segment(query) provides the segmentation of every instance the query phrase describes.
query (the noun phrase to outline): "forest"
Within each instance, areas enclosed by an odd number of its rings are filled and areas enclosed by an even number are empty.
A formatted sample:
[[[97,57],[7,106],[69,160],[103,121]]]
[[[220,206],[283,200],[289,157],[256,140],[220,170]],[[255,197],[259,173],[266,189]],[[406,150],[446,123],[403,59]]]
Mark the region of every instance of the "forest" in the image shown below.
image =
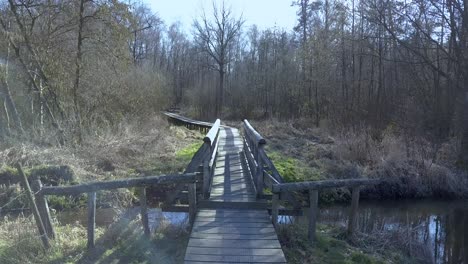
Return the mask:
[[[297,7],[297,26],[293,29],[272,28],[260,30],[255,26],[246,28],[241,14],[234,14],[223,4],[216,4],[213,13],[202,14],[194,21],[190,35],[185,34],[180,23],[167,25],[149,7],[137,2],[127,3],[116,1],[84,1],[3,1],[1,10],[2,40],[2,99],[4,103],[1,118],[1,135],[48,140],[54,144],[78,144],[99,126],[114,126],[127,117],[143,118],[169,106],[180,106],[193,116],[203,119],[218,117],[237,119],[245,118],[310,119],[316,127],[326,124],[337,129],[369,129],[376,138],[386,129],[394,128],[408,138],[421,137],[437,145],[452,139],[460,142],[459,164],[464,167],[468,159],[467,96],[468,82],[467,19],[463,1],[436,0],[426,1],[296,1],[291,3]]]
[[[213,122],[218,118],[234,126],[247,118],[269,142],[267,151],[287,181],[317,180],[358,176],[391,179],[389,186],[366,191],[360,195],[368,199],[467,199],[468,193],[468,0],[288,0],[297,13],[294,29],[273,25],[267,29],[250,24],[246,17],[232,9],[229,1],[214,0],[197,14],[191,25],[165,22],[146,2],[130,0],[0,0],[0,205],[0,210],[17,203],[16,191],[5,185],[18,161],[33,173],[43,166],[69,166],[80,181],[122,178],[134,173],[165,173],[182,170],[198,148],[203,134],[168,124],[160,111],[179,108],[182,115],[198,120]],[[420,260],[429,256],[433,263],[464,263],[468,258],[466,242],[456,245],[461,251],[437,248],[439,227],[445,220],[433,220],[438,224],[435,233],[435,250],[419,250],[410,243],[401,247],[393,235],[392,249]],[[21,220],[0,221],[0,259],[13,263],[11,248],[3,249],[3,241],[8,241],[6,227]],[[315,255],[323,249],[297,249],[300,242],[292,242],[286,254],[289,262],[299,262],[304,251]],[[335,192],[319,199],[342,202],[349,200],[350,192]],[[116,195],[119,204],[132,204],[134,194],[123,192]],[[412,224],[413,228],[424,224],[429,231],[433,217],[423,215]],[[71,205],[55,200],[58,210],[83,204],[79,197]],[[22,260],[35,263],[50,261],[36,255]],[[63,257],[55,261],[75,261],[79,254],[63,251],[62,255],[75,254],[72,260]],[[351,245],[355,248],[372,251],[361,241]],[[466,238],[468,224],[466,216],[461,229]],[[412,237],[421,236],[421,230],[413,229]],[[361,262],[357,256],[351,263],[382,263],[378,262]],[[320,263],[324,259],[311,258],[309,263]],[[21,233],[15,243],[22,246]],[[446,235],[447,245],[454,242]],[[382,242],[382,252],[389,250]],[[433,234],[427,230],[425,240]],[[286,231],[279,237],[292,235]]]

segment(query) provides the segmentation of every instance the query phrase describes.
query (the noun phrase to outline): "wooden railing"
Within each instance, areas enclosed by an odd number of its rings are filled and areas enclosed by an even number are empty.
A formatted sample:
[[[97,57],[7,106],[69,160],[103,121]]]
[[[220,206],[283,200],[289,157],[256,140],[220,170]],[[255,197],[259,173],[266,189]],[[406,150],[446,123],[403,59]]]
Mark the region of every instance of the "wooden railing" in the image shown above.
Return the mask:
[[[258,198],[264,198],[264,188],[272,190],[273,186],[279,184],[284,183],[285,181],[276,168],[274,164],[268,156],[264,148],[266,141],[259,132],[258,133],[246,119],[243,123],[244,139],[244,152],[254,183]],[[299,207],[299,202],[297,201],[292,193],[284,194],[284,199],[288,201],[295,209]]]
[[[201,121],[196,120],[185,117],[173,112],[167,112],[162,112],[162,114],[166,116],[170,122],[175,124],[178,125],[183,125],[189,129],[196,129],[201,131],[205,133],[207,133],[210,128],[212,128],[215,123],[213,123]]]
[[[202,127],[210,128],[203,140],[203,144],[194,155],[185,170],[183,174],[166,175],[156,176],[148,176],[108,181],[92,182],[68,186],[43,186],[39,179],[35,180],[31,189],[28,180],[24,174],[19,164],[17,165],[19,173],[22,177],[22,182],[27,190],[29,199],[43,243],[46,248],[50,247],[49,238],[54,238],[55,234],[51,218],[47,201],[47,196],[52,195],[76,195],[84,193],[88,193],[88,248],[94,247],[95,214],[96,212],[96,193],[103,190],[123,188],[140,187],[140,193],[141,215],[145,234],[149,235],[150,231],[149,227],[147,210],[146,191],[146,187],[168,184],[174,184],[180,188],[188,187],[188,207],[190,224],[193,224],[197,209],[197,183],[201,184],[201,192],[200,196],[208,198],[214,173],[215,162],[217,153],[220,124],[219,118],[214,124],[201,122],[193,123],[193,120],[184,121],[177,119],[181,122],[189,122],[193,126],[200,126],[200,130],[203,131]],[[176,193],[181,190],[179,189],[170,193]]]
[[[141,216],[145,234],[149,235],[149,227],[146,197],[146,187],[168,184],[187,184],[189,192],[189,220],[191,224],[194,222],[197,206],[196,183],[202,180],[202,173],[192,173],[168,175],[138,177],[107,181],[91,182],[68,186],[42,186],[40,179],[36,179],[33,184],[33,188],[29,188],[29,183],[20,165],[17,165],[18,171],[22,178],[22,182],[26,189],[31,207],[33,210],[35,220],[45,247],[50,247],[49,238],[55,238],[55,232],[53,226],[47,200],[47,196],[54,195],[58,196],[69,195],[75,195],[87,193],[88,199],[88,222],[87,227],[88,233],[88,248],[94,247],[94,240],[96,205],[96,193],[100,191],[105,190],[124,188],[140,187],[140,192]]]
[[[348,223],[348,235],[352,236],[354,233],[355,226],[357,222],[357,214],[359,201],[360,187],[366,185],[375,185],[381,183],[383,180],[375,179],[347,179],[343,180],[335,180],[313,181],[277,184],[272,187],[273,196],[272,203],[272,221],[276,228],[278,225],[278,220],[280,200],[284,195],[292,192],[307,191],[309,196],[308,233],[309,240],[313,243],[316,239],[316,223],[318,212],[318,199],[319,191],[324,189],[345,187],[352,188],[352,195],[351,208]]]

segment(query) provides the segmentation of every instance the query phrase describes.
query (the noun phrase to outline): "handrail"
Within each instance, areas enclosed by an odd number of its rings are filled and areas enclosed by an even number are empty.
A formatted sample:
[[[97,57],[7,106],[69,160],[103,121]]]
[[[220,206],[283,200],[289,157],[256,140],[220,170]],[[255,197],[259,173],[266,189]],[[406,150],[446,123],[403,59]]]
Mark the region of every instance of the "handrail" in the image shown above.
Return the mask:
[[[174,183],[193,183],[201,179],[201,173],[189,173],[187,174],[181,174],[139,177],[115,180],[95,182],[90,182],[81,184],[66,186],[51,186],[43,187],[39,192],[40,195],[75,195],[83,193],[96,192],[96,191],[113,189],[135,187],[142,187],[159,184]]]
[[[266,140],[254,129],[248,121],[248,120],[245,119],[244,122],[244,128],[248,128],[244,130],[249,133],[255,140],[257,144],[266,144]]]
[[[210,128],[215,124],[213,123],[196,120],[183,116],[180,115],[176,113],[166,112],[168,111],[163,111],[162,114],[168,117],[171,122],[178,124],[182,124],[186,126],[186,127],[190,129],[194,128],[194,127],[205,131]]]
[[[220,119],[217,119],[213,124],[211,128],[204,138],[204,142],[210,142],[208,143],[215,142],[215,139],[218,134],[220,126]]]
[[[142,221],[145,235],[149,236],[150,234],[146,196],[146,187],[154,185],[164,184],[183,183],[188,184],[189,210],[189,220],[193,225],[197,209],[196,192],[196,182],[202,179],[202,173],[190,173],[182,174],[139,177],[115,180],[96,182],[91,182],[68,186],[51,186],[43,187],[39,179],[36,180],[34,186],[35,198],[30,198],[31,207],[35,208],[38,213],[34,215],[39,229],[46,239],[55,237],[55,234],[46,197],[48,195],[75,195],[83,193],[87,193],[88,197],[88,222],[87,226],[88,248],[94,248],[95,238],[96,195],[97,191],[122,188],[140,187],[140,201]],[[27,180],[20,166],[18,166],[19,173],[23,175],[26,182]],[[26,184],[28,189],[30,184]]]
[[[199,171],[203,171],[203,180],[202,189],[203,197],[208,198],[211,185],[212,177],[215,165],[215,162],[217,154],[218,138],[221,125],[220,119],[218,119],[213,123],[194,120],[171,112],[161,112],[165,115],[178,124],[182,124],[190,129],[196,126],[199,130],[207,132],[202,142],[204,142],[194,155],[183,173],[190,173]],[[176,198],[179,193],[183,190],[183,186],[179,186],[175,191],[168,195],[166,201],[171,204]]]
[[[357,186],[368,185],[373,185],[378,184],[383,181],[379,179],[374,179],[358,178],[356,179],[329,180],[315,181],[310,181],[287,183],[282,183],[272,186],[272,192],[274,193],[298,191],[303,191],[313,189],[317,189],[317,190],[329,188],[353,187]]]
[[[351,207],[348,224],[348,228],[347,232],[348,236],[353,236],[358,217],[357,213],[361,186],[370,185],[377,185],[384,181],[380,179],[373,179],[358,178],[354,179],[332,180],[298,182],[292,183],[285,183],[277,184],[272,186],[273,197],[272,202],[272,221],[276,228],[278,223],[279,205],[280,195],[286,194],[290,192],[299,191],[307,191],[309,195],[309,217],[308,236],[310,241],[313,242],[316,240],[316,223],[318,212],[318,204],[319,190],[333,188],[337,188],[348,187],[352,188],[352,196]]]
[[[274,186],[279,183],[284,183],[285,181],[276,168],[274,164],[268,156],[264,149],[266,141],[260,133],[256,131],[248,121],[249,120],[244,120],[244,132],[245,136],[244,143],[244,151],[251,173],[254,182],[254,186],[258,197],[263,197],[263,189],[266,187],[271,189]],[[283,196],[295,207],[299,207],[299,203],[291,193],[287,193]]]

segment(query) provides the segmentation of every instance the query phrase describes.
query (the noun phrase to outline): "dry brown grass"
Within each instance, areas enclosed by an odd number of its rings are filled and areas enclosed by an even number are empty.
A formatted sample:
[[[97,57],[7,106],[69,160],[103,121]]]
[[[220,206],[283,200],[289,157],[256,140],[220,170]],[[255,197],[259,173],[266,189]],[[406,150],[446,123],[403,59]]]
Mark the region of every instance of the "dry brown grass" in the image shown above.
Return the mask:
[[[73,170],[79,181],[97,180],[107,178],[126,177],[159,162],[163,162],[173,159],[177,150],[200,139],[201,135],[197,132],[191,131],[184,128],[170,126],[166,120],[158,116],[141,121],[129,119],[125,119],[116,126],[102,126],[87,129],[94,132],[85,135],[83,145],[68,145],[64,147],[53,145],[41,145],[26,141],[21,142],[11,141],[7,144],[0,145],[0,161],[3,166],[14,164],[19,161],[26,167],[41,165],[69,165]]]
[[[414,198],[437,197],[452,198],[468,196],[468,181],[465,172],[458,171],[456,167],[457,153],[459,144],[454,140],[435,144],[421,137],[408,136],[394,128],[390,128],[377,136],[369,129],[364,127],[356,129],[338,129],[333,127],[315,128],[308,120],[298,120],[283,122],[275,120],[252,122],[254,126],[267,140],[269,151],[278,152],[286,158],[290,157],[299,160],[304,164],[319,171],[322,176],[317,178],[340,178],[363,177],[384,178],[388,180],[388,184],[373,189],[369,187],[368,191],[373,198]]]

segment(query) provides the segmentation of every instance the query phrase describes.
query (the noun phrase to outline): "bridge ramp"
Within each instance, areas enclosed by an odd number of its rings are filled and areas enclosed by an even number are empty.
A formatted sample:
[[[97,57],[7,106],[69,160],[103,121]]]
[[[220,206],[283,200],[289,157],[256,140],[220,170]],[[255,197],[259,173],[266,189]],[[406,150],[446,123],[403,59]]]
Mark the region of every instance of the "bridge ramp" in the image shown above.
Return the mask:
[[[244,210],[225,208],[221,209],[200,209],[197,214],[190,237],[185,257],[185,264],[207,263],[287,263],[285,258],[267,210]],[[252,181],[248,172],[241,162],[243,145],[241,136],[236,128],[223,127],[219,135],[220,139],[216,164],[209,201],[224,203],[249,203],[257,201]]]

